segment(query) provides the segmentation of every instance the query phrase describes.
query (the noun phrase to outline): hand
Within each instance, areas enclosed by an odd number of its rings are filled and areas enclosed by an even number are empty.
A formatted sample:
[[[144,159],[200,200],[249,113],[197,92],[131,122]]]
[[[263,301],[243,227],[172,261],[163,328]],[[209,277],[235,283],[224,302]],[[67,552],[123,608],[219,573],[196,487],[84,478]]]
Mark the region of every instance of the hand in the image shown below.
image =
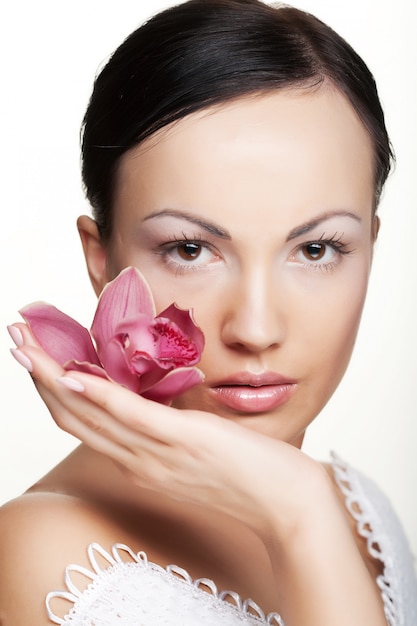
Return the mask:
[[[193,410],[183,411],[149,401],[120,386],[98,377],[77,372],[66,372],[39,347],[23,323],[13,326],[19,330],[17,358],[30,370],[36,385],[57,424],[92,448],[114,460],[134,483],[165,493],[177,499],[200,504],[236,517],[257,533],[268,549],[277,588],[277,604],[286,623],[307,626],[365,624],[381,626],[385,623],[380,596],[362,558],[334,492],[322,467],[299,450],[286,443],[272,439],[212,414]]]
[[[32,375],[38,390],[59,427],[75,436],[87,445],[115,461],[134,483],[159,491],[167,492],[173,497],[215,508],[238,518],[261,534],[269,531],[269,525],[281,524],[283,533],[299,517],[304,518],[306,506],[317,506],[312,500],[314,476],[319,475],[322,481],[324,473],[320,465],[292,446],[272,439],[214,415],[200,411],[182,411],[147,400],[118,385],[97,377],[76,372],[66,372],[41,349],[25,324],[17,324],[12,327],[20,331],[23,344],[18,350],[32,362]],[[283,512],[277,520],[277,511]],[[63,383],[74,387],[69,390]]]

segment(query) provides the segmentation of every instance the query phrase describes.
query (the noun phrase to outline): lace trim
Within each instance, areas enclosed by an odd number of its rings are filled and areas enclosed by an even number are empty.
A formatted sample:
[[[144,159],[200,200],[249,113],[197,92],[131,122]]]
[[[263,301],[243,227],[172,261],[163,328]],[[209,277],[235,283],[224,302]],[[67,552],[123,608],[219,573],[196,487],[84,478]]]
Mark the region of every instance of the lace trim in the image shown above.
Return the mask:
[[[383,564],[383,573],[377,577],[376,582],[381,592],[385,616],[389,626],[397,626],[399,621],[393,595],[393,587],[388,570],[388,564],[383,548],[383,538],[378,535],[372,523],[375,518],[369,498],[365,494],[355,471],[332,451],[331,455],[332,466],[336,482],[345,498],[345,504],[348,511],[356,522],[358,534],[365,538],[369,554]]]
[[[265,625],[272,626],[285,626],[280,615],[274,612],[266,615],[258,605],[251,599],[242,600],[238,593],[231,591],[219,591],[214,581],[204,578],[193,580],[186,570],[176,565],[170,565],[164,568],[148,560],[146,553],[142,551],[137,553],[125,544],[117,543],[112,546],[110,554],[97,543],[93,543],[88,546],[87,554],[92,570],[79,565],[72,564],[67,566],[65,570],[65,583],[68,591],[51,591],[46,598],[46,606],[49,619],[56,624],[65,624],[73,609],[63,619],[56,615],[51,608],[51,601],[56,598],[65,600],[75,604],[82,598],[93,593],[99,584],[99,578],[113,568],[120,566],[128,566],[133,564],[122,560],[121,553],[123,552],[130,556],[133,562],[155,571],[172,577],[172,582],[188,585],[198,592],[204,595],[205,599],[209,598],[216,599],[229,609]],[[84,590],[80,590],[72,580],[71,576],[74,572],[82,575],[91,581]],[[103,569],[98,563],[96,552],[110,564]]]
[[[66,590],[49,592],[46,599],[46,606],[49,618],[55,624],[69,624],[77,603],[95,593],[103,577],[119,568],[124,568],[138,564],[145,568],[169,577],[170,583],[188,585],[207,602],[207,598],[221,602],[224,608],[238,615],[269,626],[284,626],[282,619],[277,613],[265,614],[255,602],[250,599],[244,600],[234,591],[219,591],[214,581],[204,578],[193,580],[186,570],[176,565],[170,565],[165,568],[149,561],[145,552],[134,553],[128,546],[120,543],[113,544],[110,554],[97,543],[91,543],[87,552],[91,570],[81,566],[72,564],[65,568],[65,580]],[[369,554],[383,564],[383,573],[378,576],[376,581],[381,593],[386,618],[389,626],[398,626],[401,622],[395,600],[393,573],[388,555],[390,551],[386,545],[387,538],[377,531],[378,517],[361,483],[359,475],[332,451],[331,458],[335,480],[345,499],[345,506],[356,523],[358,534],[365,538]],[[75,605],[63,619],[52,611],[51,602],[54,598],[66,600]],[[90,581],[86,589],[80,590],[71,578],[73,573],[84,576]],[[98,563],[96,554],[109,563],[103,569]],[[132,563],[122,559],[122,552],[131,557]]]

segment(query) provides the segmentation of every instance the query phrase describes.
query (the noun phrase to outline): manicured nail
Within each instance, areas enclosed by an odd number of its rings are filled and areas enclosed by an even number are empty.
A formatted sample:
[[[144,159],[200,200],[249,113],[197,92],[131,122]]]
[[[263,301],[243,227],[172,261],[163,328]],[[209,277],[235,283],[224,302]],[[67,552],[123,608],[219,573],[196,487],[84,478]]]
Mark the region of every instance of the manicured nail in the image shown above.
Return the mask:
[[[57,378],[57,382],[58,382],[68,389],[73,390],[71,391],[81,392],[85,391],[85,387],[78,381],[72,378],[67,376],[65,376]]]
[[[25,368],[28,372],[32,372],[33,371],[33,367],[32,363],[28,357],[19,350],[17,349],[10,349],[11,354],[13,355],[17,362]]]
[[[10,336],[17,347],[21,347],[25,344],[24,343],[23,337],[21,331],[16,327],[12,325],[6,326]]]

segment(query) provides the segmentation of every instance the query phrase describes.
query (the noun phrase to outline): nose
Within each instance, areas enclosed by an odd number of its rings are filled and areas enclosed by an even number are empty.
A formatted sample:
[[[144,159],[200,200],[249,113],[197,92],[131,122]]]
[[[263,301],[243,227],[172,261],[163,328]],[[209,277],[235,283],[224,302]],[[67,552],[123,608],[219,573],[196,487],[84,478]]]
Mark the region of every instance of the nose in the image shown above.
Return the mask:
[[[248,275],[239,277],[236,281],[236,285],[228,291],[227,297],[224,301],[225,306],[222,328],[222,340],[224,344],[233,349],[255,353],[278,347],[283,342],[285,335],[285,324],[282,300],[277,294],[278,288],[272,279],[268,277],[266,272],[252,270]]]

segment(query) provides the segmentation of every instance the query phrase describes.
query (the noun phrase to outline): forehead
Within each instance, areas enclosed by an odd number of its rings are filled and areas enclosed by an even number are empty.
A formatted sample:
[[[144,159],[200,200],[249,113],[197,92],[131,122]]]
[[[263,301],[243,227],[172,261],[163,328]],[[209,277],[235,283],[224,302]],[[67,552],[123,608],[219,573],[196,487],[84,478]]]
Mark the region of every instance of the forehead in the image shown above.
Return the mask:
[[[127,207],[152,211],[168,207],[194,210],[199,208],[233,214],[246,205],[276,207],[280,204],[288,210],[305,207],[327,210],[342,208],[360,205],[370,206],[373,200],[374,158],[370,136],[348,100],[336,89],[323,87],[314,91],[288,90],[247,97],[192,114],[160,131],[124,156],[120,165],[116,188],[115,217]]]

